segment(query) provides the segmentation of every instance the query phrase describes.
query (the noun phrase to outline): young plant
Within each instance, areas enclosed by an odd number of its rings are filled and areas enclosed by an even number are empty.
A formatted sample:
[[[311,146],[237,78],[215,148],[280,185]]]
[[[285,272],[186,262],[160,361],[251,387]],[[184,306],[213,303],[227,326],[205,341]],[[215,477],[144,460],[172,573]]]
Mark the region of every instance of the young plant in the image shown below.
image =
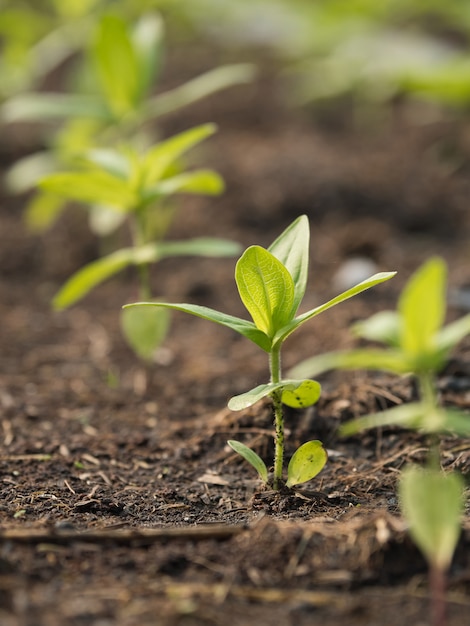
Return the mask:
[[[178,87],[153,96],[163,63],[163,25],[160,16],[154,12],[147,12],[133,25],[129,25],[123,17],[112,14],[102,16],[88,44],[88,53],[84,59],[82,72],[86,86],[73,93],[23,93],[6,101],[0,111],[1,120],[5,123],[62,121],[57,133],[45,139],[51,148],[17,161],[7,176],[7,183],[14,194],[31,190],[43,175],[76,165],[76,159],[92,148],[113,148],[125,142],[139,148],[151,146],[158,138],[153,122],[158,118],[201,99],[215,92],[233,85],[250,81],[253,76],[253,67],[245,63],[219,67],[203,74]],[[57,218],[64,206],[57,196],[41,189],[28,206],[27,216],[29,224],[37,230],[45,229]]]
[[[446,310],[446,265],[440,258],[431,258],[411,278],[400,295],[397,312],[382,312],[355,327],[360,336],[389,345],[388,349],[363,349],[331,353],[310,359],[294,368],[294,375],[317,375],[322,371],[334,368],[356,368],[386,370],[399,374],[412,373],[419,383],[420,401],[401,405],[380,413],[369,415],[347,423],[340,430],[345,436],[366,428],[395,425],[418,430],[430,434],[427,468],[407,467],[399,480],[400,502],[403,514],[409,524],[411,536],[425,556],[429,564],[430,586],[432,602],[432,617],[434,626],[445,626],[445,589],[446,575],[458,540],[464,500],[464,483],[457,474],[446,474],[441,470],[438,434],[449,431],[465,436],[470,435],[470,420],[468,414],[440,407],[438,402],[435,378],[447,361],[451,351],[470,331],[470,314],[443,327]]]
[[[389,371],[399,375],[413,374],[418,382],[421,397],[418,402],[403,404],[382,412],[360,418],[344,425],[340,431],[346,435],[366,428],[389,425],[398,425],[436,434],[447,430],[466,436],[470,433],[470,421],[467,415],[452,409],[440,408],[437,399],[435,378],[448,360],[452,350],[470,331],[470,314],[444,326],[446,310],[446,266],[441,258],[431,258],[416,271],[403,290],[399,299],[397,311],[384,311],[355,326],[355,332],[362,338],[383,343],[388,347],[333,352],[313,357],[297,365],[289,372],[293,376],[314,376],[331,369],[365,369]]]
[[[268,354],[270,375],[270,381],[233,398],[227,403],[230,409],[237,411],[251,406],[263,398],[270,397],[273,406],[275,431],[274,438],[274,461],[273,488],[279,490],[283,483],[284,431],[283,404],[296,408],[309,407],[319,399],[321,389],[319,383],[313,380],[283,379],[281,371],[281,351],[284,341],[303,324],[317,315],[343,301],[392,277],[394,273],[380,273],[373,276],[322,305],[301,314],[297,313],[307,287],[309,251],[309,222],[304,214],[297,219],[266,249],[257,245],[248,247],[236,264],[235,278],[240,297],[253,321],[242,319],[199,305],[158,302],[140,302],[124,307],[162,307],[186,312],[230,328],[252,341]],[[289,464],[286,486],[290,487],[311,479],[320,471],[326,462],[326,453],[319,441],[306,442],[296,451]],[[229,441],[230,446],[245,458],[257,470],[263,482],[268,483],[267,467],[257,454],[239,442]]]
[[[162,241],[173,216],[172,207],[164,204],[177,193],[216,195],[223,191],[223,181],[217,173],[206,168],[182,172],[174,165],[182,155],[215,132],[215,125],[207,124],[186,131],[157,144],[142,154],[130,147],[120,150],[94,150],[90,152],[82,170],[56,173],[43,178],[40,185],[45,191],[63,198],[88,204],[100,219],[110,221],[113,227],[126,221],[129,227],[132,245],[115,251],[83,267],[68,280],[54,298],[53,304],[56,309],[67,308],[82,298],[92,289],[110,277],[130,266],[138,266],[140,281],[140,296],[143,300],[152,298],[150,282],[149,265],[166,257],[186,255],[217,256],[232,256],[239,251],[239,245],[223,239],[199,238],[182,241]],[[161,308],[158,315],[149,315],[149,310],[129,309],[122,313],[122,327],[127,340],[139,356],[149,360],[165,335],[168,324],[168,313]]]

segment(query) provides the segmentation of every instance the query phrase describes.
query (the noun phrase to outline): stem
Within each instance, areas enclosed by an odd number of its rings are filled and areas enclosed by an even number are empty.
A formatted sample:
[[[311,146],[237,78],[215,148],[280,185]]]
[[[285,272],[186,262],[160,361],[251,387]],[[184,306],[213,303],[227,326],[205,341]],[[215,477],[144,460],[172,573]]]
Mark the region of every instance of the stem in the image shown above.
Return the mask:
[[[429,576],[430,606],[431,612],[431,624],[434,626],[446,626],[447,621],[446,616],[446,600],[445,596],[446,580],[446,574],[443,568],[430,563]]]
[[[278,390],[271,394],[273,404],[274,414],[275,435],[274,440],[275,445],[274,466],[274,473],[273,488],[279,491],[282,481],[284,450],[284,424],[282,406],[282,391]],[[270,375],[271,384],[280,382],[281,378],[280,347],[271,350],[269,357]]]
[[[134,213],[134,217],[131,221],[131,230],[132,242],[134,247],[139,247],[145,244],[145,226],[143,217],[140,211],[136,210]],[[149,265],[148,263],[138,265],[139,279],[140,284],[139,289],[139,298],[142,300],[151,300],[151,294]]]
[[[437,402],[435,388],[432,377],[427,373],[422,373],[419,378],[419,383],[421,398],[428,412],[431,413],[436,410]],[[428,467],[436,470],[440,470],[440,440],[437,433],[433,433],[430,438],[428,458]]]

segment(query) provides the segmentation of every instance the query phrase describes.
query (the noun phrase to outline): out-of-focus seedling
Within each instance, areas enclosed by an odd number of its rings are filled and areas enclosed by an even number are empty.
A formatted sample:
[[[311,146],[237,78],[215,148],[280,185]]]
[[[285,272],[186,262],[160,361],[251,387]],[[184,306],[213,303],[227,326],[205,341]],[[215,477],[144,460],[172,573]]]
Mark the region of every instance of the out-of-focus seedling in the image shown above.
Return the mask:
[[[132,246],[115,251],[83,267],[68,280],[54,298],[53,304],[56,309],[67,308],[82,298],[92,289],[110,277],[130,266],[138,266],[140,281],[140,298],[152,299],[149,270],[149,265],[167,257],[187,255],[206,256],[232,256],[239,251],[239,245],[225,239],[197,238],[181,241],[162,241],[173,216],[172,207],[165,203],[173,194],[184,193],[215,195],[223,191],[223,181],[217,173],[209,169],[198,169],[182,172],[175,168],[175,161],[190,149],[215,132],[215,125],[207,124],[186,131],[157,144],[142,154],[130,147],[120,150],[92,150],[81,170],[55,173],[43,178],[39,186],[48,193],[90,205],[103,219],[112,220],[112,224],[128,222]],[[126,309],[122,313],[122,329],[133,350],[142,358],[150,359],[166,334],[168,323],[168,312],[161,308],[158,315],[150,315],[148,309]]]
[[[237,262],[235,273],[235,279],[241,299],[252,318],[252,322],[201,306],[189,304],[174,304],[162,302],[142,302],[127,306],[136,307],[162,307],[183,311],[225,326],[239,333],[252,341],[269,355],[270,381],[231,399],[228,404],[230,409],[237,411],[251,406],[263,398],[269,397],[273,404],[275,428],[275,443],[273,489],[279,490],[283,484],[284,435],[283,404],[296,408],[309,407],[319,400],[321,389],[319,383],[313,380],[283,379],[281,372],[281,348],[288,336],[308,320],[339,303],[367,289],[392,277],[394,273],[378,273],[324,304],[297,316],[297,311],[306,291],[308,272],[309,248],[309,224],[306,216],[300,216],[280,235],[268,249],[256,245],[248,248]],[[290,487],[311,479],[322,469],[328,457],[320,441],[311,441],[301,446],[290,460],[286,485]],[[230,441],[231,447],[244,457],[258,472],[263,481],[267,483],[267,467],[257,454],[239,442]]]
[[[14,194],[32,190],[43,175],[76,165],[75,160],[92,148],[113,148],[125,142],[141,149],[149,147],[159,139],[154,121],[158,118],[190,104],[226,87],[250,81],[254,73],[253,66],[246,64],[227,65],[211,70],[169,91],[154,94],[163,64],[163,22],[156,12],[147,12],[134,24],[128,24],[123,17],[112,14],[103,15],[97,25],[95,34],[90,39],[88,54],[84,56],[82,86],[73,92],[34,92],[20,94],[6,101],[0,110],[0,120],[4,123],[27,122],[44,123],[59,122],[58,132],[50,134],[50,126],[45,125],[47,150],[30,155],[16,162],[7,175],[7,183]],[[32,200],[27,211],[27,221],[36,230],[44,230],[57,218],[64,206],[57,195],[49,193],[43,188]]]
[[[362,349],[325,354],[305,361],[293,369],[292,375],[312,376],[332,368],[355,368],[385,370],[398,374],[413,374],[419,383],[420,397],[418,402],[408,403],[346,423],[339,431],[344,435],[350,435],[366,428],[394,425],[421,431],[430,434],[430,443],[427,468],[410,467],[405,469],[399,483],[401,509],[410,526],[410,534],[429,562],[433,622],[434,626],[445,626],[445,579],[460,532],[460,523],[464,500],[464,483],[457,474],[446,474],[441,470],[438,435],[447,431],[466,436],[470,435],[470,415],[439,406],[435,381],[436,376],[448,360],[452,349],[470,332],[470,314],[444,326],[446,310],[446,266],[441,258],[431,258],[415,272],[400,295],[397,312],[382,312],[357,325],[356,330],[361,337],[388,345],[388,349]]]

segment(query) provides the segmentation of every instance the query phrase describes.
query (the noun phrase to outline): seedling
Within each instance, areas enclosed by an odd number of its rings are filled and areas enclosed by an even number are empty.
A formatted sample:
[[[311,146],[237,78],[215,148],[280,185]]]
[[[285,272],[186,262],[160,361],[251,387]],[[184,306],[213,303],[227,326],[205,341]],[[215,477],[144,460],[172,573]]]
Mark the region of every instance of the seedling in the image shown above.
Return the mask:
[[[25,93],[12,98],[2,105],[0,115],[3,123],[26,122],[62,122],[58,132],[52,138],[48,137],[49,149],[17,161],[6,177],[8,184],[13,193],[22,193],[35,187],[39,179],[46,174],[76,166],[76,160],[92,148],[113,148],[127,142],[138,148],[149,148],[158,138],[155,124],[148,126],[158,118],[232,85],[250,81],[253,76],[253,65],[237,64],[219,67],[203,74],[174,89],[153,96],[163,62],[163,24],[158,13],[148,12],[131,26],[119,15],[104,15],[98,22],[95,35],[90,38],[88,54],[85,56],[82,71],[87,86],[72,93]],[[44,230],[57,218],[65,204],[57,195],[48,193],[43,187],[29,205],[27,212],[28,224],[37,230]]]
[[[413,374],[418,380],[421,398],[419,402],[403,404],[377,414],[366,416],[345,424],[341,429],[342,434],[347,435],[366,428],[389,425],[398,425],[436,434],[447,430],[466,436],[470,434],[470,421],[467,415],[454,410],[439,407],[436,395],[435,378],[447,361],[452,350],[470,331],[470,314],[443,327],[446,311],[446,266],[441,258],[431,258],[413,275],[405,287],[399,299],[397,311],[381,312],[355,326],[356,333],[363,338],[383,343],[388,347],[384,349],[363,349],[335,352],[313,357],[292,368],[291,376],[314,376],[331,369],[365,369],[389,371],[400,375]]]
[[[340,430],[345,436],[366,428],[393,425],[414,429],[429,433],[431,439],[427,469],[411,467],[405,469],[399,483],[400,502],[403,513],[410,526],[410,534],[428,561],[429,567],[433,622],[434,626],[445,626],[445,580],[460,532],[460,523],[464,500],[464,483],[457,474],[445,474],[441,471],[438,433],[449,431],[465,436],[470,435],[470,420],[467,414],[438,406],[435,378],[447,361],[451,351],[470,331],[470,314],[443,327],[446,310],[446,265],[440,258],[431,258],[411,278],[400,295],[397,312],[382,312],[355,327],[360,336],[387,344],[389,349],[364,349],[332,353],[312,358],[293,369],[296,375],[317,375],[322,371],[334,368],[357,368],[387,370],[399,374],[411,373],[417,378],[421,396],[419,401],[402,405],[346,423]]]
[[[142,154],[130,147],[120,150],[94,150],[89,152],[82,170],[56,173],[42,179],[41,188],[60,197],[85,203],[99,210],[100,217],[111,221],[114,226],[127,221],[133,246],[117,250],[83,267],[70,278],[53,299],[55,309],[67,308],[82,298],[92,289],[110,277],[130,266],[137,266],[139,270],[141,299],[152,298],[148,265],[166,257],[186,255],[217,256],[232,256],[240,250],[238,244],[223,239],[199,238],[182,241],[162,241],[173,216],[172,207],[167,204],[168,199],[178,193],[187,193],[211,195],[219,194],[223,189],[223,181],[215,171],[204,169],[181,172],[175,166],[175,162],[190,149],[215,132],[215,125],[207,124],[186,131],[157,144]],[[149,315],[148,309],[123,310],[122,325],[125,336],[137,354],[143,358],[150,359],[166,333],[168,322],[168,312],[160,308],[159,315]]]
[[[283,484],[284,432],[283,404],[296,408],[309,407],[319,400],[321,389],[319,383],[313,380],[283,379],[281,372],[281,349],[285,340],[304,323],[324,311],[363,291],[392,277],[395,273],[378,273],[324,304],[299,315],[297,311],[305,294],[307,284],[309,252],[309,223],[305,215],[295,220],[274,242],[268,249],[255,245],[246,250],[236,264],[235,279],[241,300],[252,317],[252,322],[205,307],[191,304],[175,304],[163,302],[140,302],[124,307],[162,307],[186,312],[230,328],[249,339],[268,354],[270,375],[270,381],[233,398],[227,403],[230,409],[237,411],[251,406],[263,398],[270,398],[273,406],[275,426],[273,488],[278,491]],[[290,487],[309,480],[318,474],[327,460],[326,452],[319,441],[310,441],[297,449],[289,464],[286,486]],[[245,458],[258,472],[263,482],[268,483],[267,467],[259,456],[240,442],[229,441],[230,446]]]

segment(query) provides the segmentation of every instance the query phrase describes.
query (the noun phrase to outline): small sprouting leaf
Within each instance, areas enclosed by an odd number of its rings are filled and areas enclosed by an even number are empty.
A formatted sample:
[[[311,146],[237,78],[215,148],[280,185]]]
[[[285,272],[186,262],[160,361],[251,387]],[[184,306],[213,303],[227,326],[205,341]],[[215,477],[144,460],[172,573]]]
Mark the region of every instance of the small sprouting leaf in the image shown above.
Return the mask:
[[[27,226],[34,232],[38,233],[42,232],[52,225],[58,218],[65,207],[65,202],[63,198],[55,194],[51,194],[44,192],[38,192],[27,205],[25,216]]]
[[[237,263],[235,275],[237,285],[241,299],[252,317],[256,327],[272,338],[276,331],[290,322],[294,314],[294,285],[292,277],[282,263],[271,253],[259,246],[251,246],[244,253]]]
[[[240,442],[233,440],[226,441],[230,447],[247,461],[251,464],[258,473],[262,481],[266,484],[268,481],[268,475],[267,468],[265,464],[261,458],[255,452],[245,445]]]
[[[398,305],[398,310],[402,317],[400,345],[404,351],[411,355],[423,354],[434,348],[436,336],[444,321],[446,306],[446,267],[444,261],[439,258],[432,258],[419,268],[413,275],[406,285],[401,294]]]
[[[322,470],[326,463],[328,457],[325,449],[321,441],[315,440],[307,442],[299,447],[294,454],[291,459],[288,466],[288,479],[285,486],[289,487],[303,483],[313,478]]]
[[[143,359],[150,361],[154,356],[157,349],[166,337],[170,322],[170,315],[167,309],[159,308],[153,309],[142,307],[126,308],[121,311],[121,327],[124,335],[129,344],[136,354]]]
[[[262,384],[242,394],[240,394],[231,398],[228,403],[228,407],[230,410],[237,411],[243,410],[252,406],[263,398],[270,396],[273,392],[283,387],[283,383],[279,383],[275,384],[271,383]]]
[[[39,121],[58,118],[71,118],[75,117],[92,118],[106,121],[110,121],[110,114],[105,104],[98,98],[91,96],[56,93],[25,93],[9,99],[0,109],[0,119],[7,124],[22,121]]]
[[[282,395],[282,402],[286,405],[292,408],[305,408],[313,405],[319,400],[321,393],[321,384],[314,380],[303,380],[298,382],[298,386],[292,389],[287,385],[284,387]]]
[[[422,403],[406,403],[378,413],[372,414],[349,421],[342,425],[339,430],[340,435],[347,436],[355,434],[366,429],[387,426],[396,426],[405,428],[418,429],[422,427],[424,423],[426,408]]]
[[[289,225],[276,240],[270,245],[268,249],[286,268],[293,278],[295,291],[294,300],[294,309],[297,310],[304,296],[306,290],[308,275],[309,251],[309,223],[306,215],[302,215]]]
[[[184,173],[165,179],[160,182],[145,189],[144,194],[144,200],[148,203],[162,196],[171,195],[177,193],[186,193],[206,195],[220,195],[224,190],[224,183],[222,177],[214,171],[202,169]]]
[[[138,80],[139,82],[139,97],[142,98],[155,83],[155,79],[159,73],[163,54],[163,21],[158,13],[154,12],[145,12],[138,21],[131,35],[133,46],[136,56],[139,68]]]
[[[92,232],[100,237],[105,237],[116,231],[123,223],[126,219],[126,213],[118,212],[115,208],[100,204],[90,206],[89,217],[89,224]]]
[[[448,324],[437,333],[436,342],[438,349],[447,351],[454,347],[465,337],[470,333],[470,314],[469,314],[453,322]]]
[[[461,530],[461,519],[463,511],[463,494],[464,486],[461,478],[457,473],[445,474],[439,470],[433,470],[416,467],[409,467],[404,471],[399,484],[399,492],[402,511],[410,526],[410,534],[427,559],[433,566],[445,571],[449,567]]]

